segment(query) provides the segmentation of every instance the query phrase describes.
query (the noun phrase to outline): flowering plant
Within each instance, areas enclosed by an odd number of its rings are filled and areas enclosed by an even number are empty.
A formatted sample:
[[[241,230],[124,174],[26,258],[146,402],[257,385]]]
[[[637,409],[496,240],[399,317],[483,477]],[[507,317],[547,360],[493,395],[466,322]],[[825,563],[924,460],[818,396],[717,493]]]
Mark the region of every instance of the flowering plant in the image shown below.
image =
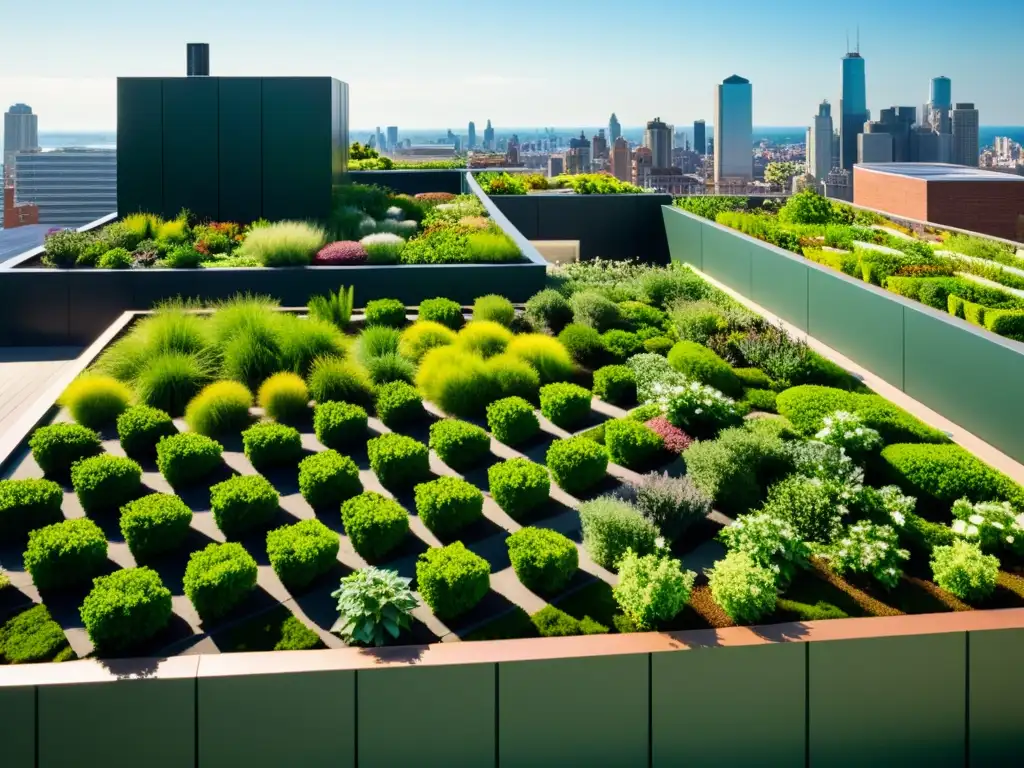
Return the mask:
[[[365,263],[367,259],[367,251],[359,242],[351,241],[337,241],[329,244],[320,249],[313,258],[313,265],[335,265],[340,266],[360,264]]]
[[[837,503],[843,507],[844,515],[846,505],[856,499],[863,489],[864,470],[855,464],[843,448],[814,440],[805,442],[796,442],[789,444],[789,453],[796,473],[820,481],[833,495]]]
[[[664,356],[653,353],[640,353],[629,358],[625,363],[633,372],[636,383],[638,403],[646,403],[654,401],[657,396],[654,391],[656,384],[664,387],[685,386],[687,381],[684,375],[673,369]]]
[[[906,516],[915,510],[916,498],[904,495],[898,486],[891,485],[883,487],[877,491],[882,507],[894,524],[901,527],[905,524]]]
[[[1024,555],[1024,514],[1016,514],[1008,502],[987,501],[972,505],[965,497],[954,502],[952,509],[954,520],[951,525],[953,532],[966,539],[979,544],[983,551],[990,552],[1000,549],[1005,549]]]
[[[721,530],[719,537],[730,551],[745,552],[757,565],[770,569],[775,575],[779,586],[784,587],[791,582],[798,569],[807,567],[811,549],[802,541],[793,525],[788,521],[770,512],[761,511],[741,516],[731,525]]]
[[[891,588],[898,583],[902,573],[901,561],[909,559],[909,551],[899,548],[897,532],[891,526],[874,524],[865,521],[848,526],[843,532],[837,542],[825,553],[832,567],[840,575],[848,572],[857,573],[867,573],[884,586]]]
[[[694,440],[682,430],[672,424],[662,416],[645,421],[645,425],[657,434],[662,437],[665,450],[675,454],[681,454]]]
[[[669,421],[675,426],[694,430],[714,431],[738,420],[735,402],[714,388],[695,381],[683,386],[667,386],[658,382],[651,388],[656,400],[662,407]]]
[[[853,454],[864,454],[881,445],[882,441],[877,431],[863,425],[860,417],[855,414],[844,411],[837,411],[823,419],[823,428],[815,435],[815,439],[824,443],[833,445]]]

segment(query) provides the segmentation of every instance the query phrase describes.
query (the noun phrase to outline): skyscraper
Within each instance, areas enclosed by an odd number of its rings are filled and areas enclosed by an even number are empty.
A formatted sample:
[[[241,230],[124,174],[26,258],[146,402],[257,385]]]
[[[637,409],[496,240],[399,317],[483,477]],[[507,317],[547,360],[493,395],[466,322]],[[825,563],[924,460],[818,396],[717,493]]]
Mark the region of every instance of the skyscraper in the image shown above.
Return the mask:
[[[651,151],[647,146],[642,146],[637,148],[633,155],[632,179],[632,183],[642,186],[648,186],[653,164]]]
[[[565,158],[560,155],[551,155],[548,160],[548,176],[553,178],[564,173],[565,169]]]
[[[12,176],[14,169],[14,156],[17,152],[34,150],[38,149],[38,116],[33,114],[31,108],[25,104],[19,103],[10,107],[4,115],[4,152],[3,156],[4,172],[7,176]]]
[[[696,120],[693,125],[694,132],[693,147],[693,151],[700,155],[706,155],[706,124],[704,120]]]
[[[611,150],[611,174],[621,181],[630,181],[631,177],[631,156],[628,143],[623,137],[619,136],[614,140]]]
[[[957,103],[952,111],[953,157],[954,164],[977,167],[979,163],[979,113],[973,103]]]
[[[598,134],[592,137],[592,145],[591,152],[592,162],[596,163],[600,160],[608,159],[608,142],[606,138],[604,129],[599,129]]]
[[[930,101],[933,107],[943,107],[952,108],[951,95],[951,81],[948,77],[942,76],[931,79]]]
[[[753,177],[752,132],[752,86],[749,80],[733,74],[717,86],[714,131],[714,179],[716,184],[727,181],[751,181]]]
[[[833,123],[831,115],[831,106],[827,100],[823,100],[820,104],[818,113],[814,118],[809,134],[807,145],[807,163],[808,171],[818,182],[823,181],[832,168],[832,151]]]
[[[489,118],[484,131],[484,148],[493,151],[495,147],[495,133]]]
[[[868,120],[866,96],[865,61],[858,51],[847,53],[842,60],[842,95],[840,105],[841,120],[840,125],[840,149],[841,167],[851,171],[857,157],[857,135],[862,132],[864,123]]]
[[[393,152],[396,148],[398,144],[398,126],[389,126],[387,129],[387,150]]]
[[[614,144],[614,143],[621,135],[621,125],[615,113],[612,114],[609,120],[609,141]]]
[[[890,122],[877,121],[865,123],[862,133],[857,136],[858,144],[858,163],[888,163],[893,161],[893,135],[887,130],[891,127],[895,127],[894,110],[882,110],[883,114],[889,112],[893,118]]]
[[[952,129],[951,116],[952,109],[951,92],[951,82],[949,78],[941,76],[932,79],[930,90],[930,102],[926,105],[922,117],[924,123],[937,133],[946,134],[951,133]]]
[[[647,122],[644,139],[644,146],[651,150],[653,168],[671,168],[672,145],[673,137],[672,129],[657,117],[652,121]]]
[[[39,223],[60,227],[79,227],[117,210],[117,150],[68,148],[45,152],[33,151],[19,154],[16,160],[15,196],[19,202],[37,204],[39,211]]]
[[[475,123],[471,120],[468,125],[468,149],[472,150],[476,148],[476,132]]]

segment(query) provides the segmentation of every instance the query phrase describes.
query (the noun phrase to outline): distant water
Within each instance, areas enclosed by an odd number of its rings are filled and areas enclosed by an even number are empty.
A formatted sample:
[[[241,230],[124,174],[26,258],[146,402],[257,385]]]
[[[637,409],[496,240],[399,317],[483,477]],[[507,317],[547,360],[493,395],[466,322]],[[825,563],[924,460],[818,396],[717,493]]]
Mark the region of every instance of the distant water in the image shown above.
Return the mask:
[[[105,132],[40,132],[39,141],[41,149],[54,149],[68,147],[107,148],[116,148],[116,132],[112,130]],[[0,154],[3,150],[3,138],[0,134]]]

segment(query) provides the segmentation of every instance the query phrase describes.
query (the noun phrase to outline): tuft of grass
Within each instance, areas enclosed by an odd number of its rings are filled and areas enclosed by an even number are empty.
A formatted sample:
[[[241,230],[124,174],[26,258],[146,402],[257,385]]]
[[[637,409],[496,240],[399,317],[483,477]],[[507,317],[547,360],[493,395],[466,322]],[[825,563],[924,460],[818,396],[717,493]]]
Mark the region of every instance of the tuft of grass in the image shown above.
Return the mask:
[[[343,402],[372,408],[374,397],[374,387],[366,371],[361,367],[353,362],[334,357],[326,357],[314,361],[307,382],[310,394],[317,403]]]
[[[265,267],[305,266],[309,264],[313,256],[323,245],[326,239],[324,231],[320,228],[304,222],[284,221],[255,229],[248,234],[239,251],[242,256],[254,257]]]
[[[306,384],[299,375],[289,372],[281,372],[273,375],[262,384],[258,392],[257,401],[268,416],[279,422],[286,423],[298,420],[309,413],[310,395]]]
[[[232,432],[239,432],[250,424],[249,408],[252,404],[252,394],[245,386],[235,381],[219,381],[206,386],[188,405],[185,412],[185,420],[191,430],[202,435],[211,436]]]
[[[473,232],[467,235],[467,243],[471,261],[489,263],[518,261],[522,259],[522,255],[518,247],[508,236],[502,233],[487,231]]]
[[[310,317],[333,324],[341,330],[345,330],[350,322],[354,300],[354,286],[343,287],[336,293],[328,293],[327,295],[311,297],[307,305]]]
[[[275,322],[275,310],[279,303],[276,299],[266,296],[250,294],[238,294],[214,305],[214,312],[206,321],[210,339],[219,346],[225,344],[240,334],[254,327],[271,327]]]
[[[212,377],[212,369],[205,356],[175,352],[166,352],[152,357],[146,367],[135,377],[133,384],[140,403],[160,409],[175,417],[182,415],[187,404]]]
[[[277,324],[262,326],[255,326],[235,336],[224,345],[222,355],[221,376],[241,383],[251,388],[255,388],[270,375],[284,368],[280,328]]]
[[[211,345],[210,328],[202,317],[188,311],[188,305],[178,302],[159,307],[154,314],[137,322],[124,337],[115,342],[98,360],[95,368],[97,372],[110,375],[122,381],[131,381],[145,369],[153,358],[166,353],[178,353],[190,355],[207,353]]]
[[[130,406],[133,391],[126,385],[113,377],[87,373],[74,380],[65,390],[60,397],[60,404],[67,408],[76,422],[91,429],[98,429],[113,423],[120,414]]]
[[[368,365],[370,360],[385,355],[394,354],[398,352],[401,335],[399,330],[390,326],[378,325],[373,325],[365,328],[360,335],[356,348],[357,357],[364,365]]]
[[[370,359],[365,363],[368,374],[375,385],[381,385],[397,381],[412,383],[415,375],[415,365],[410,361],[396,352],[388,352]]]
[[[301,318],[294,315],[280,313],[277,318],[280,343],[280,368],[306,376],[316,358],[327,356],[344,356],[346,349],[346,339],[338,327],[329,322],[314,318]]]

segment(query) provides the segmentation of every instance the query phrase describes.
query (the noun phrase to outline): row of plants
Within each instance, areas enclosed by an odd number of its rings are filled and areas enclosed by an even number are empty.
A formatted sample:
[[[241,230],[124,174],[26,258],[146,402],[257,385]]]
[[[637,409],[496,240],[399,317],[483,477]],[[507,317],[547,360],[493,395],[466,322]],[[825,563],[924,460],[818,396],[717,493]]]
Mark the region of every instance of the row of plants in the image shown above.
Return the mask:
[[[677,206],[856,278],[943,311],[1008,338],[1024,341],[1024,293],[1015,293],[1024,290],[1024,262],[1008,244],[979,237],[931,229],[916,232],[878,214],[821,197],[811,189],[790,197],[782,206],[766,205],[751,211],[746,198],[682,198],[676,201]]]
[[[540,191],[570,189],[577,194],[635,194],[645,192],[643,188],[628,182],[622,181],[608,173],[564,174],[550,178],[538,173],[510,173],[501,171],[476,173],[475,177],[484,192],[489,195],[525,195],[532,191]]]

